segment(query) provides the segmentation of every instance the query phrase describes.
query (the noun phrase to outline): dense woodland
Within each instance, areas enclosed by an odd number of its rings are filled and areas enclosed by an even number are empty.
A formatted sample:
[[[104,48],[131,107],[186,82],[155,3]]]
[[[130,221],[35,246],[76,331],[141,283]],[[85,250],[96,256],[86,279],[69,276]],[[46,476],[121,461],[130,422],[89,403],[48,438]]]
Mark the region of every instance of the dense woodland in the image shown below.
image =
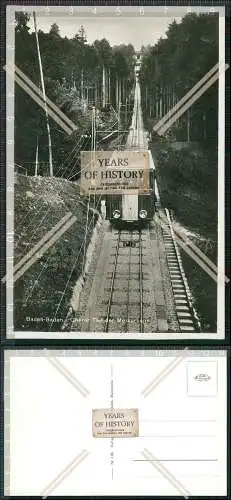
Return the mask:
[[[104,139],[112,131],[118,131],[118,143],[122,143],[127,136],[121,132],[128,128],[133,102],[135,53],[134,48],[131,44],[111,47],[106,39],[97,40],[92,44],[88,43],[84,26],[77,26],[75,36],[71,39],[60,36],[59,25],[53,24],[48,34],[38,29],[38,35],[45,82],[46,93],[73,121],[79,127],[70,137],[50,118],[54,171],[54,175],[75,179],[79,168],[79,150],[92,148],[92,108],[96,106],[96,148],[108,147]],[[155,123],[208,71],[218,62],[218,18],[216,14],[189,14],[179,23],[174,22],[170,25],[165,38],[161,38],[155,46],[142,47],[141,83],[142,103],[145,124],[150,131]],[[33,176],[35,172],[36,149],[38,151],[39,175],[49,175],[48,160],[48,145],[45,112],[16,84],[15,93],[15,163],[21,173],[26,172]],[[180,141],[197,142],[215,150],[217,146],[218,86],[216,82],[206,92],[171,128],[166,134],[167,138]],[[39,87],[41,83],[35,34],[28,26],[29,16],[19,12],[16,16],[16,45],[15,58],[16,64]]]
[[[113,130],[122,132],[130,118],[132,107],[134,76],[135,53],[132,45],[123,45],[111,47],[106,39],[97,40],[92,44],[87,43],[87,35],[83,26],[77,26],[74,38],[61,37],[58,25],[53,23],[49,33],[45,33],[38,29],[38,35],[46,92],[47,96],[60,107],[78,127],[76,132],[70,137],[50,118],[54,171],[54,175],[62,175],[69,178],[75,178],[73,164],[79,165],[79,149],[91,149],[92,107],[96,106],[96,147],[104,148],[104,138]],[[22,174],[25,167],[28,174],[33,175],[35,170],[36,149],[38,141],[39,171],[40,175],[49,175],[48,162],[48,146],[45,113],[17,84],[15,90],[15,161],[17,167]],[[15,63],[38,87],[41,83],[35,33],[28,28],[29,16],[19,12],[16,18]],[[120,143],[124,135],[118,134]],[[70,160],[65,160],[70,153]]]
[[[143,108],[147,124],[152,124],[167,113],[219,60],[218,45],[219,39],[218,14],[189,14],[184,17],[180,23],[173,22],[169,27],[165,38],[161,38],[155,46],[143,47],[142,52],[141,83]],[[218,88],[216,82],[200,98],[173,126],[169,135],[180,141],[195,141],[204,142],[217,137]]]
[[[216,81],[171,127],[162,138],[153,132],[152,150],[156,163],[159,188],[163,205],[169,208],[183,231],[187,228],[191,231],[191,237],[198,247],[216,263],[217,259],[217,200],[218,166],[218,84]],[[155,46],[143,47],[142,52],[141,81],[142,105],[145,125],[151,131],[155,123],[163,116],[219,61],[219,34],[218,15],[214,14],[195,15],[190,13],[179,23],[174,22],[170,25],[165,38],[160,39]],[[188,278],[191,291],[196,300],[196,308],[200,312],[203,331],[216,331],[217,311],[217,295],[216,284],[193,260],[182,253],[183,264]]]

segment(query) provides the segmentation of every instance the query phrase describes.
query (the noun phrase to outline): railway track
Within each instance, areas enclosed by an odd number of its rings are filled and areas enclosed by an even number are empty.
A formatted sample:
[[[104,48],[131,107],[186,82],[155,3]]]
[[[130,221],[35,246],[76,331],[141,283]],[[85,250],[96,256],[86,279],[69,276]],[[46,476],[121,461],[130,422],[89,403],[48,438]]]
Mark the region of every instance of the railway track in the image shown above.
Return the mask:
[[[179,248],[176,242],[171,218],[168,210],[159,209],[159,215],[162,215],[162,224],[161,224],[167,259],[172,288],[174,297],[175,307],[181,332],[193,332],[200,331],[201,327],[200,321],[193,303],[191,292],[188,283],[183,267]]]
[[[110,332],[110,321],[116,321],[116,314],[112,315],[112,307],[118,306],[118,312],[125,302],[121,302],[121,295],[126,295],[126,309],[122,317],[118,317],[124,322],[124,331],[128,332],[132,323],[139,323],[139,331],[142,332],[144,328],[144,314],[143,279],[142,275],[143,271],[142,252],[142,231],[131,231],[129,232],[120,230],[118,233],[118,237],[116,245],[114,260],[114,268],[112,273],[109,296],[105,321],[104,332]],[[120,264],[120,258],[123,262],[124,271],[118,271],[118,267]],[[136,310],[137,321],[134,321],[134,310]],[[133,286],[136,280],[137,287],[132,289],[131,282]],[[128,249],[125,256],[123,251],[125,247]]]
[[[183,268],[179,251],[175,241],[170,218],[167,213],[163,210],[165,225],[159,223],[160,214],[156,214],[154,221],[148,227],[137,230],[115,229],[106,221],[99,253],[96,260],[90,267],[85,285],[82,292],[79,310],[72,325],[72,330],[86,332],[123,333],[165,333],[169,332],[191,333],[200,331],[200,326]]]
[[[184,271],[178,246],[176,242],[170,215],[161,205],[157,182],[155,180],[155,190],[157,197],[155,217],[149,226],[138,230],[125,228],[117,230],[105,221],[103,238],[100,244],[101,248],[87,278],[87,283],[83,290],[79,310],[73,323],[72,329],[76,331],[89,332],[120,333],[148,333],[162,332],[195,333],[200,331],[200,322],[194,307],[193,301]],[[147,150],[147,136],[143,126],[141,106],[140,89],[138,84],[136,88],[132,122],[126,145],[127,149]],[[151,155],[150,161],[154,162]]]

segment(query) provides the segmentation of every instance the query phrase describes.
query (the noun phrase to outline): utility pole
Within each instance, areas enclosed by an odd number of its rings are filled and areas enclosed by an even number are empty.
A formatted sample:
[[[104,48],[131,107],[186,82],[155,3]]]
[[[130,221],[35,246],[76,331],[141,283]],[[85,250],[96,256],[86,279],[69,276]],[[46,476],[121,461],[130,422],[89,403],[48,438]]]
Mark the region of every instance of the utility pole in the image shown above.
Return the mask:
[[[107,104],[110,104],[111,102],[111,71],[109,67],[108,74],[108,100]]]
[[[121,103],[119,100],[118,109],[118,139],[119,141],[120,127],[120,115]]]
[[[84,76],[83,67],[81,70],[81,101],[83,107],[84,93]]]
[[[35,166],[35,177],[37,177],[38,173],[38,134],[37,136],[37,140],[36,151]]]
[[[105,65],[103,65],[102,80],[102,97],[103,103],[102,101],[103,108],[105,107],[106,103],[106,70]]]
[[[49,120],[47,105],[45,89],[44,81],[42,64],[39,45],[38,32],[37,33],[36,15],[34,11],[33,13],[34,25],[35,33],[37,48],[39,64],[40,72],[40,76],[42,89],[44,104],[46,118],[46,122],[48,138],[49,158],[49,171],[50,177],[53,177],[53,168],[52,149],[51,138]]]
[[[96,147],[96,117],[95,106],[93,106],[92,111],[92,133],[91,146],[91,150],[94,151],[95,151]]]
[[[147,114],[148,102],[148,89],[146,85],[145,90],[145,108]]]
[[[127,127],[127,111],[128,103],[128,99],[126,96],[125,107],[125,127]]]
[[[91,141],[91,160],[94,167],[95,164],[95,159],[96,141],[96,119],[95,106],[93,106],[92,111],[92,122]],[[95,207],[96,197],[94,193],[93,199],[93,203],[95,209]]]
[[[187,114],[187,141],[189,144],[190,140],[190,109],[188,109]]]

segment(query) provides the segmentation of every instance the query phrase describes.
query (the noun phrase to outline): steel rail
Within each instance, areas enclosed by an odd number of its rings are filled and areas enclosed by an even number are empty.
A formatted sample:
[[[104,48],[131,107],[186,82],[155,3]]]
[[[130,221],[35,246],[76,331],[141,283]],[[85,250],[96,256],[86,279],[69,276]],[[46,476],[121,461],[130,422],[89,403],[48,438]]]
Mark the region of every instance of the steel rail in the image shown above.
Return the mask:
[[[177,262],[182,281],[183,286],[185,291],[185,294],[188,305],[191,315],[191,316],[195,329],[201,331],[201,326],[199,317],[194,306],[190,289],[183,267],[179,250],[179,248],[176,241],[175,240],[174,232],[170,215],[168,209],[165,208],[164,210],[166,214],[166,220],[168,223],[170,232],[169,237],[170,235],[174,246],[176,257]]]
[[[128,271],[128,278],[127,295],[127,302],[126,319],[126,332],[128,332],[129,316],[129,309],[130,303],[129,305],[130,291],[130,286],[131,268],[131,251],[132,245],[130,244],[129,248],[129,254]],[[131,244],[132,243],[132,242],[133,231],[130,232],[130,242]]]
[[[143,314],[143,285],[142,266],[142,230],[140,230],[139,233],[139,278],[140,296],[140,333],[144,332],[143,331],[143,321],[144,323]]]
[[[109,301],[108,302],[106,316],[104,328],[104,332],[108,332],[110,318],[112,302],[113,295],[114,289],[115,276],[117,267],[118,260],[119,250],[121,235],[121,231],[120,229],[118,236],[116,247],[115,258],[114,263],[114,267],[111,280],[110,291]]]

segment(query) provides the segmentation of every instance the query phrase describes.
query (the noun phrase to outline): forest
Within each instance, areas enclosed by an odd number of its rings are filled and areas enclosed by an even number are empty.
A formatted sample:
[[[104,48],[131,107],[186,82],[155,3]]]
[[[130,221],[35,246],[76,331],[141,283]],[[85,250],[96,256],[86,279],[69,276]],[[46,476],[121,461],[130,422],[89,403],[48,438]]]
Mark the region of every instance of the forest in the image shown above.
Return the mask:
[[[197,15],[192,13],[187,15],[178,23],[174,21],[169,27],[164,38],[160,38],[155,46],[142,47],[141,85],[143,117],[146,128],[152,133],[152,153],[155,160],[162,204],[171,210],[172,217],[183,232],[188,231],[192,240],[213,262],[217,262],[217,246],[218,154],[218,82],[213,83],[206,91],[171,127],[162,137],[153,132],[153,126],[219,61],[219,23],[217,14],[205,14]],[[196,307],[201,314],[202,328],[208,331],[215,331],[217,318],[217,294],[216,285],[211,279],[193,260],[182,253],[183,263],[193,295],[196,299]]]
[[[77,130],[70,137],[50,118],[54,174],[75,180],[79,169],[79,151],[92,148],[92,123],[93,105],[96,109],[96,148],[102,149],[108,147],[107,137],[115,138],[115,146],[125,142],[133,105],[135,51],[133,46],[123,44],[111,47],[106,39],[96,40],[93,44],[88,43],[84,26],[76,26],[76,34],[73,38],[61,37],[59,27],[56,23],[51,26],[49,33],[45,33],[38,28],[38,36],[47,95],[77,126]],[[154,124],[172,108],[181,97],[197,83],[200,78],[218,62],[218,18],[216,14],[187,14],[179,24],[175,20],[170,24],[165,37],[159,39],[158,43],[153,46],[142,47],[141,84],[142,106],[145,125],[151,131]],[[34,175],[35,171],[40,175],[49,175],[47,130],[44,111],[16,84],[15,89],[15,165],[19,172]],[[206,92],[170,129],[165,137],[173,141],[196,142],[208,150],[216,150],[217,144],[218,116],[218,86],[216,82]],[[30,31],[28,24],[30,16],[19,11],[16,15],[15,40],[15,64],[41,89],[41,83],[35,33]],[[37,166],[35,170],[36,156],[37,154]]]
[[[113,131],[118,143],[122,143],[125,139],[126,125],[129,121],[132,110],[133,98],[135,51],[131,44],[111,47],[106,39],[97,40],[92,44],[88,43],[84,26],[77,26],[77,32],[73,38],[61,37],[58,24],[53,24],[49,33],[45,33],[38,28],[38,35],[44,78],[44,82],[47,96],[77,125],[77,130],[70,137],[50,118],[50,123],[54,172],[54,176],[61,176],[74,180],[79,169],[79,151],[91,149],[91,138],[93,105],[96,109],[95,126],[97,131],[96,138],[96,148],[104,148],[107,143],[103,140]],[[34,175],[35,171],[36,152],[38,149],[38,166],[37,171],[39,175],[49,175],[48,156],[48,146],[45,113],[17,84],[15,90],[15,162],[17,170],[28,175]],[[40,75],[35,32],[30,32],[28,25],[29,15],[19,12],[16,16],[15,41],[15,64],[40,88]]]
[[[143,47],[142,52],[141,83],[143,110],[147,125],[152,125],[168,112],[219,60],[219,27],[217,14],[187,14],[179,24],[175,20],[170,24],[166,34],[166,38],[160,38],[155,46]],[[218,86],[215,82],[186,113],[176,122],[167,135],[179,141],[197,141],[204,143],[213,140],[217,135],[218,95]]]

